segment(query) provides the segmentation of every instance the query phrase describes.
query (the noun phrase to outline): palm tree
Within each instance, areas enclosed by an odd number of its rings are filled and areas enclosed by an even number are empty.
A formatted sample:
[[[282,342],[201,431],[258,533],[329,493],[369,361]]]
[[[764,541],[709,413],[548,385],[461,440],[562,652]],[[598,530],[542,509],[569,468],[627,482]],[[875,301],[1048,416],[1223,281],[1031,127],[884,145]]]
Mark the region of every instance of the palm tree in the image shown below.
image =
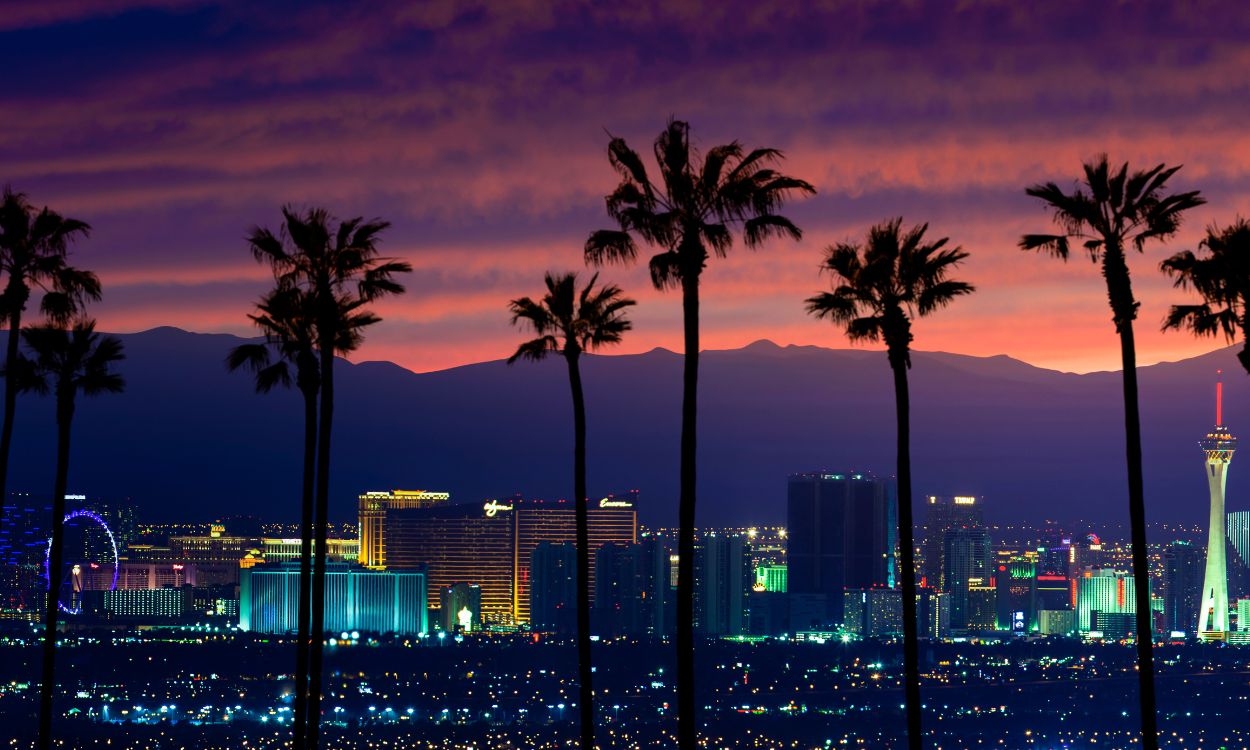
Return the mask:
[[[545,275],[546,294],[538,301],[525,297],[511,300],[512,325],[523,325],[533,330],[538,338],[522,343],[508,361],[509,365],[522,358],[538,361],[557,353],[566,360],[572,393],[574,426],[574,491],[577,557],[577,640],[579,671],[581,742],[582,750],[594,750],[595,722],[591,662],[589,581],[590,570],[586,467],[586,417],[579,361],[582,353],[620,342],[623,333],[632,327],[623,312],[637,302],[625,297],[618,286],[610,285],[595,289],[598,274],[578,293],[576,273],[567,273],[556,277],[549,273]]]
[[[1245,369],[1250,373],[1250,345],[1247,340],[1250,323],[1247,319],[1250,308],[1250,223],[1240,218],[1225,228],[1211,225],[1199,246],[1209,253],[1200,259],[1193,251],[1182,251],[1162,262],[1161,268],[1174,278],[1176,287],[1184,288],[1193,287],[1204,301],[1198,304],[1172,306],[1163,326],[1165,330],[1187,327],[1198,336],[1223,334],[1231,344],[1240,333],[1244,346],[1237,356]]]
[[[959,247],[947,248],[948,238],[926,241],[927,223],[903,232],[901,217],[871,227],[864,244],[844,243],[828,247],[822,269],[832,276],[834,288],[806,300],[808,313],[844,326],[851,342],[884,342],[893,375],[896,400],[897,438],[898,518],[903,610],[905,695],[909,748],[920,750],[923,741],[919,681],[917,597],[914,557],[915,550],[910,455],[910,408],[908,379],[912,321],[945,306],[959,296],[973,293],[973,285],[947,278],[949,273],[969,255]]]
[[[395,275],[412,271],[409,263],[381,257],[377,249],[380,236],[390,223],[377,219],[367,221],[359,217],[335,223],[326,209],[314,208],[301,213],[284,206],[282,227],[277,234],[265,228],[253,228],[248,241],[256,260],[270,264],[281,289],[297,289],[307,296],[315,330],[320,382],[315,497],[311,629],[316,639],[310,655],[307,747],[314,749],[318,746],[320,716],[330,456],[334,395],[333,365],[336,353],[348,351],[340,347],[350,340],[353,349],[362,339],[344,336],[349,319],[368,320],[367,325],[381,321],[365,307],[383,296],[403,293],[404,287],[395,280]]]
[[[693,587],[694,533],[696,505],[696,435],[699,335],[699,282],[710,256],[724,257],[732,246],[735,230],[748,248],[757,248],[771,237],[801,238],[801,229],[778,212],[791,196],[816,192],[807,182],[784,175],[772,167],[783,157],[779,149],[763,148],[746,152],[737,141],[713,147],[703,156],[690,143],[688,123],[672,118],[653,144],[661,182],[653,183],[640,156],[620,137],[610,139],[608,159],[622,181],[606,199],[607,212],[618,228],[593,232],[585,244],[585,259],[593,265],[634,262],[638,253],[636,238],[660,250],[649,262],[651,279],[658,290],[681,289],[683,305],[684,349],[678,556],[677,659],[678,746],[693,749],[697,740],[694,687]]]
[[[4,366],[7,371],[14,371],[19,357],[19,337],[23,315],[33,289],[43,292],[40,308],[52,321],[67,322],[87,299],[100,299],[100,284],[95,274],[73,268],[67,264],[67,248],[73,240],[89,235],[90,227],[84,222],[62,216],[46,207],[36,210],[23,193],[17,193],[6,187],[0,197],[0,274],[8,275],[0,299],[0,321],[7,324],[9,332]],[[0,519],[2,519],[7,495],[7,471],[12,442],[19,384],[12,378],[6,378],[4,394],[4,413],[0,428]]]
[[[319,388],[319,375],[315,344],[315,331],[306,295],[296,289],[278,288],[268,293],[256,306],[258,312],[248,316],[264,335],[264,343],[249,343],[234,348],[227,357],[227,368],[232,371],[245,367],[255,374],[257,392],[266,394],[276,387],[290,387],[293,383],[304,399],[304,429],[300,568],[298,589],[301,593],[298,611],[294,726],[294,747],[299,750],[305,746],[307,726],[308,676],[310,643],[310,590],[314,504],[313,490],[317,439],[317,399]]]
[[[21,333],[30,355],[21,354],[14,372],[20,372],[19,380],[23,390],[54,395],[56,404],[57,439],[56,468],[52,510],[52,532],[50,546],[43,649],[38,740],[38,750],[47,750],[51,745],[51,733],[56,631],[63,560],[63,538],[70,451],[71,428],[77,395],[92,396],[104,393],[118,393],[124,389],[124,380],[111,369],[113,365],[124,358],[121,341],[114,337],[96,334],[93,320],[78,320],[69,327],[60,322],[29,328]]]
[[[1167,239],[1176,233],[1184,212],[1205,203],[1198,191],[1165,194],[1166,182],[1181,168],[1160,164],[1146,171],[1130,171],[1127,163],[1113,171],[1105,154],[1083,165],[1084,176],[1068,194],[1052,181],[1027,188],[1026,193],[1043,201],[1052,210],[1059,234],[1026,234],[1018,244],[1024,250],[1040,250],[1066,262],[1072,240],[1077,240],[1093,262],[1100,263],[1120,343],[1123,377],[1130,519],[1136,603],[1136,636],[1143,749],[1158,748],[1158,737],[1152,649],[1153,639],[1142,470],[1141,436],[1133,327],[1139,305],[1132,292],[1126,253],[1131,249],[1142,251],[1147,241]]]

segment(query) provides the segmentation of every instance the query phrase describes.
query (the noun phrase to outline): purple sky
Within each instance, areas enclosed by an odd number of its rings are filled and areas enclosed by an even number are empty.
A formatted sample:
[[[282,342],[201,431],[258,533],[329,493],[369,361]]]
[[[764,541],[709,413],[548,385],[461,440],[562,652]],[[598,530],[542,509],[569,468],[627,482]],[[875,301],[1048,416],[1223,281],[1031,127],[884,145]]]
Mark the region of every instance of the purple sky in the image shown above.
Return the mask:
[[[94,236],[75,250],[78,263],[101,272],[107,299],[96,311],[104,328],[123,332],[170,324],[194,330],[248,333],[246,313],[267,282],[242,240],[251,224],[276,225],[281,204],[324,205],[340,216],[378,215],[394,222],[384,249],[415,264],[408,296],[390,304],[359,359],[390,359],[420,371],[508,355],[519,336],[507,325],[506,300],[539,291],[543,271],[581,268],[580,249],[588,231],[608,225],[601,198],[616,182],[605,157],[606,129],[645,150],[671,113],[690,121],[701,146],[733,140],[785,149],[787,170],[816,184],[820,195],[792,206],[807,237],[714,263],[704,279],[704,341],[709,348],[735,347],[765,336],[781,343],[845,344],[833,327],[807,319],[800,302],[822,286],[816,269],[824,244],[860,235],[869,224],[899,213],[973,252],[963,273],[980,291],[917,327],[915,347],[986,355],[1004,352],[1044,366],[1076,370],[1111,368],[1119,361],[1101,279],[1088,261],[1061,263],[1016,250],[1018,235],[1050,227],[1048,213],[1022,193],[1025,185],[1050,178],[1068,183],[1083,160],[1103,150],[1135,164],[1184,163],[1176,188],[1201,188],[1209,199],[1172,243],[1136,259],[1141,362],[1180,358],[1224,343],[1157,331],[1168,304],[1183,299],[1155,269],[1162,256],[1195,243],[1203,226],[1250,212],[1250,6],[1240,3],[847,2],[798,12],[799,3],[613,4],[466,2],[318,4],[133,0],[18,3],[0,0],[0,58],[11,75],[0,88],[0,180],[94,226]],[[642,268],[605,271],[642,302],[622,353],[680,345],[679,301],[651,290]]]

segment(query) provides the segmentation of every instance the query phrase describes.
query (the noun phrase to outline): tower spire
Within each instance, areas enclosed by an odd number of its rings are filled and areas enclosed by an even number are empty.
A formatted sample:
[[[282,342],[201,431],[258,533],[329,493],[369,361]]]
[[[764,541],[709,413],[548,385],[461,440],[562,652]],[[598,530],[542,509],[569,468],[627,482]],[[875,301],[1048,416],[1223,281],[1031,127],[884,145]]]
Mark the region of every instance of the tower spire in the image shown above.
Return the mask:
[[[1217,370],[1217,384],[1216,394],[1217,398],[1216,403],[1216,425],[1222,425],[1222,370]]]

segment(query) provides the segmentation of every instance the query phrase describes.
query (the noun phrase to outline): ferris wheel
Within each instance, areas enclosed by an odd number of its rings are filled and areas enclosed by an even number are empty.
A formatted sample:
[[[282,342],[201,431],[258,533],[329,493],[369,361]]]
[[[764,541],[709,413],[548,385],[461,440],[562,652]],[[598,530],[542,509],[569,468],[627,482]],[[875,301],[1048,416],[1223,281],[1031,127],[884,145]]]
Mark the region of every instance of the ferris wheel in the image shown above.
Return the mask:
[[[48,539],[44,565],[44,576],[50,587],[58,581],[58,609],[67,614],[76,615],[82,612],[82,591],[91,589],[116,590],[119,572],[119,559],[116,541],[111,530],[101,516],[89,510],[81,509],[65,514],[62,569],[58,571],[51,571],[52,539]]]

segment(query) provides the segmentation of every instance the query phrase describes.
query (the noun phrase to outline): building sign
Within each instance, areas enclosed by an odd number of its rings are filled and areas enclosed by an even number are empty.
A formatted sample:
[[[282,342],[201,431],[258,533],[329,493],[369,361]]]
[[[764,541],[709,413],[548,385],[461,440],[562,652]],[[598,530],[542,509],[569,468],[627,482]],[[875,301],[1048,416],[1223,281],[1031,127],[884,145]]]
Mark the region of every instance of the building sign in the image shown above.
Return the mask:
[[[492,499],[487,501],[483,507],[486,517],[491,518],[495,517],[499,511],[509,511],[513,510],[513,505],[502,503]]]
[[[602,509],[615,508],[619,508],[630,509],[634,507],[631,501],[605,497],[599,501],[598,507]]]
[[[958,505],[972,505],[976,503],[976,498],[973,496],[954,496],[954,503]]]
[[[1014,611],[1012,618],[1012,632],[1023,632],[1026,630],[1025,615],[1024,611]]]

